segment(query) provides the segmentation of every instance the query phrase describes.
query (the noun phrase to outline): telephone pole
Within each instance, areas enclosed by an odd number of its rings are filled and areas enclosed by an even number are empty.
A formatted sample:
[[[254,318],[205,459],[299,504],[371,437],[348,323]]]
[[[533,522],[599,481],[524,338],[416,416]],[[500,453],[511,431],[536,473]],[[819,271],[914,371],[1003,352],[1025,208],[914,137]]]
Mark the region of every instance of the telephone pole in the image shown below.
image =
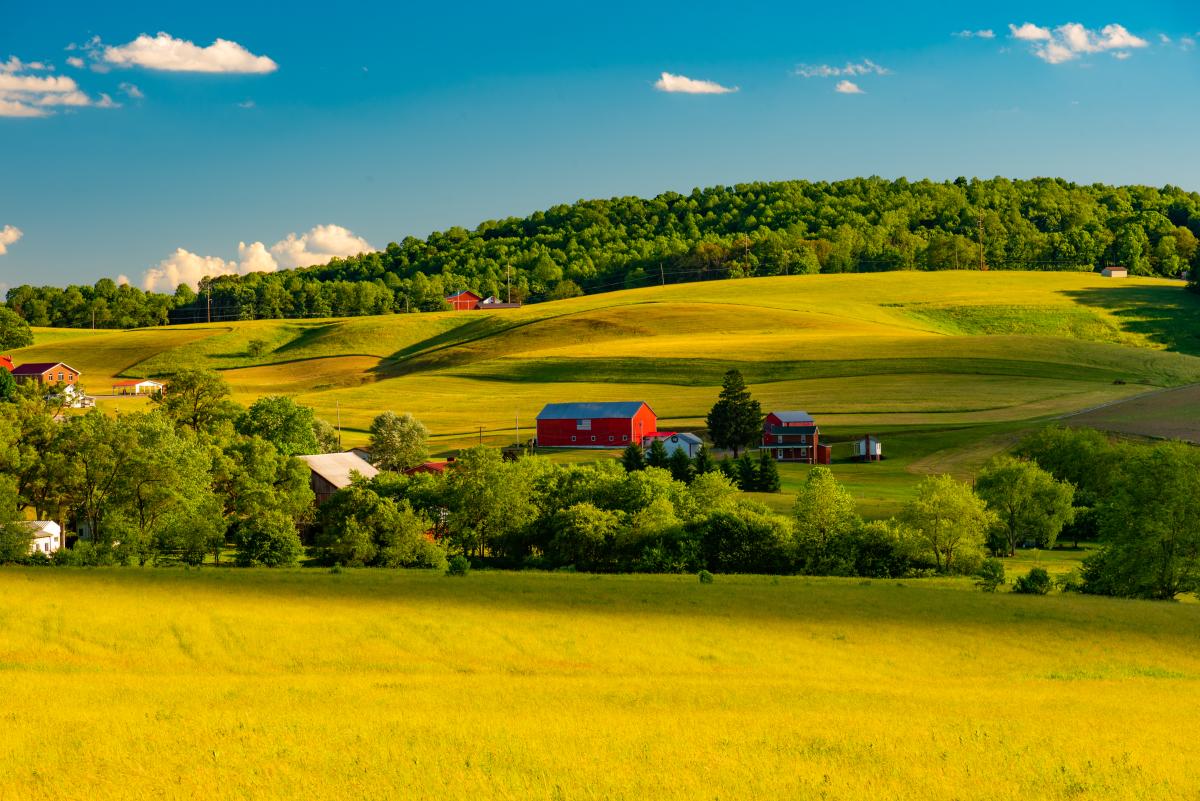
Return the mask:
[[[978,241],[979,263],[979,269],[986,272],[987,268],[985,263],[983,238],[984,234],[984,229],[982,215],[981,213],[978,218]]]
[[[211,289],[208,289],[206,293],[207,299],[207,322],[212,323],[211,293]]]
[[[509,264],[506,269],[507,281],[507,303],[511,304],[511,264]]]
[[[662,263],[660,261],[660,274],[661,284],[665,286],[665,273],[664,268]]]

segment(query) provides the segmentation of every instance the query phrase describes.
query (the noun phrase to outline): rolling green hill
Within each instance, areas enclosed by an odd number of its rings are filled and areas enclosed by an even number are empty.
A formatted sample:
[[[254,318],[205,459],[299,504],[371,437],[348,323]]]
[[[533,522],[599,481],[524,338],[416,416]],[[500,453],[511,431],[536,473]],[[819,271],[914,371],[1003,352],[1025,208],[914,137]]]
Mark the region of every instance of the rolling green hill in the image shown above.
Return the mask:
[[[888,513],[923,471],[968,472],[1031,425],[1161,388],[1200,382],[1200,340],[1192,323],[1200,303],[1180,282],[1157,279],[1108,280],[1089,273],[953,272],[778,277],[662,286],[571,299],[497,312],[440,313],[302,321],[258,321],[62,336],[61,332],[13,355],[18,361],[63,360],[83,371],[85,387],[103,394],[114,377],[166,377],[183,366],[221,369],[243,403],[265,394],[290,394],[344,428],[347,444],[362,442],[372,416],[385,409],[410,411],[428,423],[439,453],[479,441],[501,444],[531,435],[534,416],[546,401],[644,399],[658,412],[664,428],[700,429],[726,368],[742,369],[764,408],[803,408],[816,415],[825,435],[835,441],[867,432],[886,434],[884,464],[837,468],[866,501],[868,512]],[[108,409],[141,403],[140,399],[101,399]],[[247,345],[257,339],[268,343],[264,355],[251,357]],[[802,480],[803,470],[788,469],[785,484]]]

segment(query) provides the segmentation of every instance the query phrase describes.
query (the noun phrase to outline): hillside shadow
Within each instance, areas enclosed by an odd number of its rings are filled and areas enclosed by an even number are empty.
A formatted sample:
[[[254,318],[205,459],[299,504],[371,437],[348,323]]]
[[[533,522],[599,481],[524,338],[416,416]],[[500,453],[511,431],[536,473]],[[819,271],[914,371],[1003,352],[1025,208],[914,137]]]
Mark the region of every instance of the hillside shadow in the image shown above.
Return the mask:
[[[1124,285],[1118,286],[1064,291],[1064,295],[1082,305],[1105,310],[1115,317],[1122,331],[1143,336],[1148,340],[1169,350],[1193,356],[1200,356],[1200,296],[1182,288],[1166,287],[1140,287]]]

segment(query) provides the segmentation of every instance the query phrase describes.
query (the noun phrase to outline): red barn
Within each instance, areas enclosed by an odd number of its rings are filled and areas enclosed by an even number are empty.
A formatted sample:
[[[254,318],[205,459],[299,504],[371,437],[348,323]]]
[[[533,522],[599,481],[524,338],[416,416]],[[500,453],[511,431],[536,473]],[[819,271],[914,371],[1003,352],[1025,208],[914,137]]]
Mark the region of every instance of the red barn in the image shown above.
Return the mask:
[[[768,414],[764,420],[761,448],[768,451],[776,461],[792,461],[813,464],[818,463],[819,429],[811,416],[804,411],[776,411]]]
[[[547,404],[537,418],[537,446],[544,447],[622,448],[632,443],[641,443],[643,436],[657,431],[657,416],[645,402],[560,403]]]
[[[11,373],[14,369],[14,365],[10,356],[4,355],[0,355],[0,369],[4,369]]]
[[[459,293],[445,297],[445,301],[452,306],[454,311],[459,311],[474,310],[478,308],[482,297],[470,291],[461,291]]]

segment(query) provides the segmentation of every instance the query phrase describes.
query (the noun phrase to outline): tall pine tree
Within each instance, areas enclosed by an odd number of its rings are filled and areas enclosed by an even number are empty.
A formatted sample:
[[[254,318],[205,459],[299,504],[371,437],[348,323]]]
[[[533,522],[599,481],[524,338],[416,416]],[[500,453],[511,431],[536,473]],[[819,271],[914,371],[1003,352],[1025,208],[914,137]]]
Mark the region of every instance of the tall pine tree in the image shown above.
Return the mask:
[[[652,442],[650,447],[646,456],[646,464],[651,467],[666,468],[668,464],[669,457],[661,438],[655,438]]]
[[[634,442],[627,446],[622,455],[621,460],[624,469],[629,473],[645,469],[646,464],[642,448]]]
[[[757,478],[758,490],[762,492],[779,492],[781,488],[781,480],[776,462],[770,455],[769,449],[762,449],[760,453],[757,469]]]
[[[732,450],[735,458],[741,449],[747,447],[761,436],[762,414],[760,403],[751,397],[740,371],[731,368],[724,376],[722,388],[717,401],[706,418],[711,440],[719,448]]]

